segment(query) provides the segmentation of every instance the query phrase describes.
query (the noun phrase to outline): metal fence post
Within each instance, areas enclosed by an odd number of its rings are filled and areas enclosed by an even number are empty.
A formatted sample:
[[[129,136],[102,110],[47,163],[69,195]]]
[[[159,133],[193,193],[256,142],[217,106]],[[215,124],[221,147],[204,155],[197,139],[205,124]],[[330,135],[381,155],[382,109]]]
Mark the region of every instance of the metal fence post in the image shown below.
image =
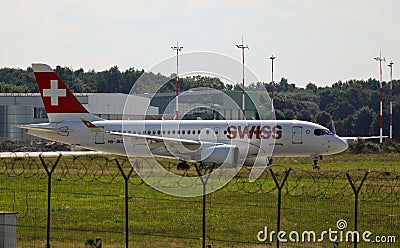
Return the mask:
[[[195,167],[199,177],[201,181],[203,186],[202,203],[202,248],[206,248],[206,195],[206,187],[210,176],[215,166],[215,164],[213,164],[211,165],[209,174],[207,174],[205,181],[202,176],[203,176],[199,168],[197,163],[195,163]]]
[[[46,247],[49,248],[50,248],[50,224],[51,204],[51,178],[54,171],[62,155],[60,154],[50,170],[44,160],[44,158],[40,153],[39,157],[44,168],[48,176],[48,189],[47,208],[47,234]]]
[[[129,171],[127,175],[126,175],[119,162],[116,158],[115,160],[116,164],[122,175],[124,179],[125,189],[125,234],[126,232],[125,238],[126,248],[128,248],[129,244],[129,214],[128,199],[129,201],[128,186],[130,177],[135,167],[131,166]]]
[[[359,193],[369,173],[368,171],[367,171],[361,181],[361,182],[357,188],[355,186],[348,172],[346,172],[346,175],[349,182],[355,195],[354,212],[354,230],[352,231],[358,231],[358,199]],[[354,248],[357,248],[357,240],[355,240],[354,244]]]
[[[293,169],[289,168],[285,173],[285,174],[284,178],[280,184],[279,183],[274,173],[273,172],[272,168],[269,169],[274,181],[276,186],[278,190],[278,201],[277,205],[278,209],[277,222],[277,232],[276,230],[277,236],[277,248],[279,248],[279,235],[280,229],[281,211],[281,203],[282,193],[282,189],[288,177],[290,172]]]

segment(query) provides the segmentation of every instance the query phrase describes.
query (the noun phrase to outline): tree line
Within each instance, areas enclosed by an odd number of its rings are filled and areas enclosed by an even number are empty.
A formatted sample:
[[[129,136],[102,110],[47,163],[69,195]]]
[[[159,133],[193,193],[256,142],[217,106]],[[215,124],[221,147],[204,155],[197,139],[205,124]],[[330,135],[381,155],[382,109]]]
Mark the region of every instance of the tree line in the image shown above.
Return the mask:
[[[255,82],[245,87],[249,91],[265,87],[267,91],[271,92],[274,85],[275,91],[274,107],[277,119],[296,119],[316,122],[329,128],[333,119],[335,124],[337,133],[343,136],[366,136],[379,134],[379,83],[376,79],[339,81],[329,86],[319,87],[312,83],[307,84],[305,88],[297,87],[295,83],[289,82],[285,77],[273,85],[271,82]],[[81,69],[74,70],[68,67],[56,66],[55,71],[64,81],[73,92],[92,93],[122,93],[129,94],[139,77],[142,83],[136,89],[135,93],[154,92],[154,86],[161,93],[175,91],[175,75],[166,76],[132,68],[122,71],[116,65],[107,70],[97,72],[93,70],[85,71]],[[34,93],[38,91],[32,68],[25,69],[5,68],[0,68],[0,93]],[[179,88],[181,92],[192,88],[207,87],[224,91],[241,90],[240,84],[234,85],[224,84],[219,78],[203,76],[192,76],[190,77],[179,78]],[[400,141],[400,133],[397,128],[400,128],[400,80],[393,80],[393,138]],[[389,95],[390,87],[388,82],[383,82],[383,122],[384,136],[389,134]]]

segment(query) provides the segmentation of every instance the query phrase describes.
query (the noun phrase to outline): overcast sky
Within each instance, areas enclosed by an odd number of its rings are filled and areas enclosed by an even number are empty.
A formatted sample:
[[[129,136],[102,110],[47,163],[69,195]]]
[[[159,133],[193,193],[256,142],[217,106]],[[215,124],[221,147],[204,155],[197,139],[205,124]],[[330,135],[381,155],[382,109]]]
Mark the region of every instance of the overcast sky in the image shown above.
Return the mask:
[[[132,67],[146,70],[161,61],[174,55],[171,46],[176,44],[177,37],[184,48],[182,52],[209,51],[223,54],[241,61],[241,51],[234,45],[241,42],[241,36],[250,49],[246,52],[246,65],[263,81],[271,81],[271,64],[269,58],[272,54],[276,56],[274,78],[279,79],[284,77],[302,87],[311,81],[319,86],[330,85],[339,80],[379,78],[379,64],[373,60],[382,48],[382,56],[394,62],[394,78],[400,71],[400,1],[392,0],[338,0],[330,1],[314,0],[218,1],[212,0],[190,1],[126,1],[52,0],[50,1],[2,1],[0,21],[0,67],[13,67],[26,68],[33,62],[44,62],[53,67],[59,65],[86,69],[104,70],[116,65],[122,70]],[[383,80],[389,80],[389,69],[385,62],[383,70]]]

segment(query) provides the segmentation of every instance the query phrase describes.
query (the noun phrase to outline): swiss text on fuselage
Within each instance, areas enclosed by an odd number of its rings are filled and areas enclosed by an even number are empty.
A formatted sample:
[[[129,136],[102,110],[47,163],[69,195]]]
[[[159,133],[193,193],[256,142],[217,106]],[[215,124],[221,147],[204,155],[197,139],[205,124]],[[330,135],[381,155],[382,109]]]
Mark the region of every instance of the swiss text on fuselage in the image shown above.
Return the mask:
[[[263,126],[238,126],[232,125],[227,128],[227,138],[230,139],[281,139],[282,137],[282,126],[278,125],[272,127],[267,125]]]

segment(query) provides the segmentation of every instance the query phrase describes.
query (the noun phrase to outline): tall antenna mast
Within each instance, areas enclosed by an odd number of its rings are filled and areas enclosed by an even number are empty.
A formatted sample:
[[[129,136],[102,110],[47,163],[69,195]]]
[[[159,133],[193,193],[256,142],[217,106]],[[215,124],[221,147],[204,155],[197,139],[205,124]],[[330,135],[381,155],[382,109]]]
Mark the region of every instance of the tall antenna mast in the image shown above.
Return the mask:
[[[246,119],[245,110],[245,94],[244,81],[245,83],[244,74],[244,64],[245,66],[244,57],[244,50],[250,48],[246,45],[244,45],[243,39],[243,35],[242,38],[242,43],[240,44],[236,44],[236,47],[242,49],[242,119],[244,120]]]
[[[379,57],[377,57],[373,58],[377,61],[379,61],[380,71],[380,144],[384,143],[383,142],[383,135],[382,118],[383,107],[382,100],[382,61],[386,62],[385,58],[382,58],[381,54],[381,50],[380,53]]]
[[[178,110],[179,112],[178,103],[178,96],[179,92],[178,87],[179,74],[178,67],[179,69],[178,63],[179,53],[183,48],[181,45],[180,47],[178,43],[178,39],[177,37],[177,42],[176,46],[172,46],[171,49],[174,49],[172,50],[176,51],[176,105],[175,118],[173,119],[177,120],[179,119]]]
[[[270,58],[269,58],[271,61],[271,66],[272,70],[271,73],[272,81],[271,79],[272,87],[272,112],[273,118],[275,118],[274,103],[274,87],[275,89],[274,85],[275,87],[274,78],[274,59],[275,59],[277,58],[273,55],[272,54]]]
[[[392,136],[393,131],[392,124],[392,82],[393,80],[392,75],[392,71],[393,67],[392,69],[394,63],[391,61],[388,65],[390,68],[390,128],[389,137],[391,141],[393,137]]]

